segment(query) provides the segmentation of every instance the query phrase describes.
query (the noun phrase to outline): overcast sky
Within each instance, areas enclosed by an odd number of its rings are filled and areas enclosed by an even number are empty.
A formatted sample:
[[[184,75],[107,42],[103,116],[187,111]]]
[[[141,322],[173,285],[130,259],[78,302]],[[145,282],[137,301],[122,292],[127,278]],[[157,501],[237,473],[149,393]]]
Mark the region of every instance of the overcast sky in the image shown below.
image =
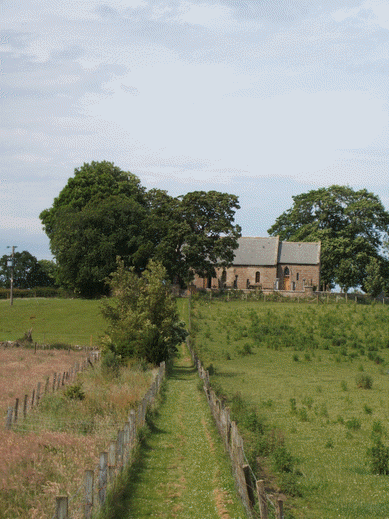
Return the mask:
[[[245,235],[265,236],[278,215],[292,205],[292,195],[336,183],[369,190],[379,195],[388,210],[389,3],[381,0],[164,0],[0,0],[0,134],[0,256],[7,253],[6,245],[17,245],[19,251],[28,250],[40,259],[50,257],[49,243],[40,223],[39,213],[50,206],[76,168],[85,162],[107,160],[139,176],[144,186],[165,189],[174,196],[190,191],[214,189],[239,195],[241,206],[236,218]]]

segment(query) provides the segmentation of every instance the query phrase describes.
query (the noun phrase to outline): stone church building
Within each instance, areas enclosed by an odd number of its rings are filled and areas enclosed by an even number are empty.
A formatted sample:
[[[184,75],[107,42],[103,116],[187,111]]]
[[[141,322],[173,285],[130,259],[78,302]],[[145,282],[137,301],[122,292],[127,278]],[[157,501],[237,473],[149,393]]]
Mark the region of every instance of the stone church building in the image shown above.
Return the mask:
[[[260,288],[264,291],[280,290],[285,291],[303,291],[307,288],[320,290],[320,260],[321,242],[294,242],[280,241],[278,236],[274,237],[243,237],[238,240],[239,246],[235,251],[235,258],[232,266],[226,269],[217,269],[217,277],[207,279],[195,277],[194,284],[198,289],[209,288],[233,288],[241,290]]]

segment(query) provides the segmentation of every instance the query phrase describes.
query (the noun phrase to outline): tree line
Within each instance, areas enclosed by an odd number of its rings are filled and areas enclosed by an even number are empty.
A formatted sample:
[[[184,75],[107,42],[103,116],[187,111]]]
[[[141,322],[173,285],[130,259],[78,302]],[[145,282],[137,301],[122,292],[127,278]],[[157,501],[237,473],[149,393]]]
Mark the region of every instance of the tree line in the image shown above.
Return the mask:
[[[150,259],[159,262],[163,265],[170,280],[183,286],[187,285],[196,273],[202,277],[215,276],[215,268],[231,266],[241,232],[240,227],[234,223],[234,215],[239,206],[237,195],[212,191],[195,191],[174,198],[161,189],[145,189],[136,175],[122,170],[109,161],[83,163],[68,181],[51,206],[39,215],[50,242],[50,247],[56,262],[38,260],[26,251],[15,254],[14,285],[21,288],[58,285],[82,296],[93,297],[108,293],[110,289],[107,279],[117,268],[117,256],[139,276],[145,270]],[[279,216],[268,232],[272,236],[279,235],[281,240],[296,241],[321,241],[321,283],[327,287],[339,286],[345,291],[355,287],[375,296],[382,292],[389,293],[389,278],[388,241],[389,215],[378,197],[364,189],[355,191],[351,187],[334,185],[293,196],[293,206]],[[9,286],[10,273],[6,266],[7,256],[0,258],[0,286]]]
[[[165,268],[169,279],[182,285],[186,284],[197,274],[203,277],[214,276],[216,267],[228,266],[232,263],[241,229],[234,222],[235,211],[239,208],[237,195],[212,191],[195,191],[176,197],[170,196],[166,191],[158,189],[145,190],[136,174],[123,171],[111,162],[104,161],[87,164],[75,169],[75,173],[55,199],[51,208],[42,211],[40,218],[50,241],[50,247],[57,264],[57,283],[83,296],[92,297],[107,293],[107,277],[118,268],[116,263],[118,255],[127,269],[131,267],[138,276],[145,270],[150,259],[160,262]]]

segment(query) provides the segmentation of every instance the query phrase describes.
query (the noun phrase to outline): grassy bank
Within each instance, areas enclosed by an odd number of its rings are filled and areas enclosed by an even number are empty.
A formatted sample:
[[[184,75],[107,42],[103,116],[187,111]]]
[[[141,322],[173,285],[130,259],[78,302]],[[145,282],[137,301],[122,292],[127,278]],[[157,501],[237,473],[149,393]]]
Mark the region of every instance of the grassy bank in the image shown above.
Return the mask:
[[[240,427],[245,428],[259,457],[253,457],[258,477],[265,477],[270,487],[277,487],[289,494],[287,502],[289,517],[304,518],[324,517],[328,519],[383,518],[389,516],[389,506],[386,498],[387,476],[372,474],[368,450],[379,437],[386,447],[389,412],[386,399],[389,389],[389,348],[388,309],[382,305],[364,306],[340,303],[336,305],[312,305],[233,301],[228,302],[196,301],[192,310],[193,346],[212,373],[211,384],[227,399],[239,420],[239,408],[245,407],[248,413],[242,415]],[[291,464],[287,471],[277,459],[269,445],[283,444],[286,463],[289,454]],[[360,380],[372,381],[371,390],[357,387]]]

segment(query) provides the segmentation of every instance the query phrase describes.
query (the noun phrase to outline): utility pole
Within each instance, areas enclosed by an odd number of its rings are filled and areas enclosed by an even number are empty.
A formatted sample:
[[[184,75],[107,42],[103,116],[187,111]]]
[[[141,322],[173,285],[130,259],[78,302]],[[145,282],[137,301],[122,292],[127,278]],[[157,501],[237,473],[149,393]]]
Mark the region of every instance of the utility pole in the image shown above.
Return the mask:
[[[14,258],[15,248],[17,248],[17,246],[12,246],[12,252],[11,257],[7,262],[7,266],[11,268],[10,287],[10,304],[12,307],[13,303],[13,284],[14,278],[13,280],[14,272]],[[7,248],[10,248],[10,246],[7,246]]]

